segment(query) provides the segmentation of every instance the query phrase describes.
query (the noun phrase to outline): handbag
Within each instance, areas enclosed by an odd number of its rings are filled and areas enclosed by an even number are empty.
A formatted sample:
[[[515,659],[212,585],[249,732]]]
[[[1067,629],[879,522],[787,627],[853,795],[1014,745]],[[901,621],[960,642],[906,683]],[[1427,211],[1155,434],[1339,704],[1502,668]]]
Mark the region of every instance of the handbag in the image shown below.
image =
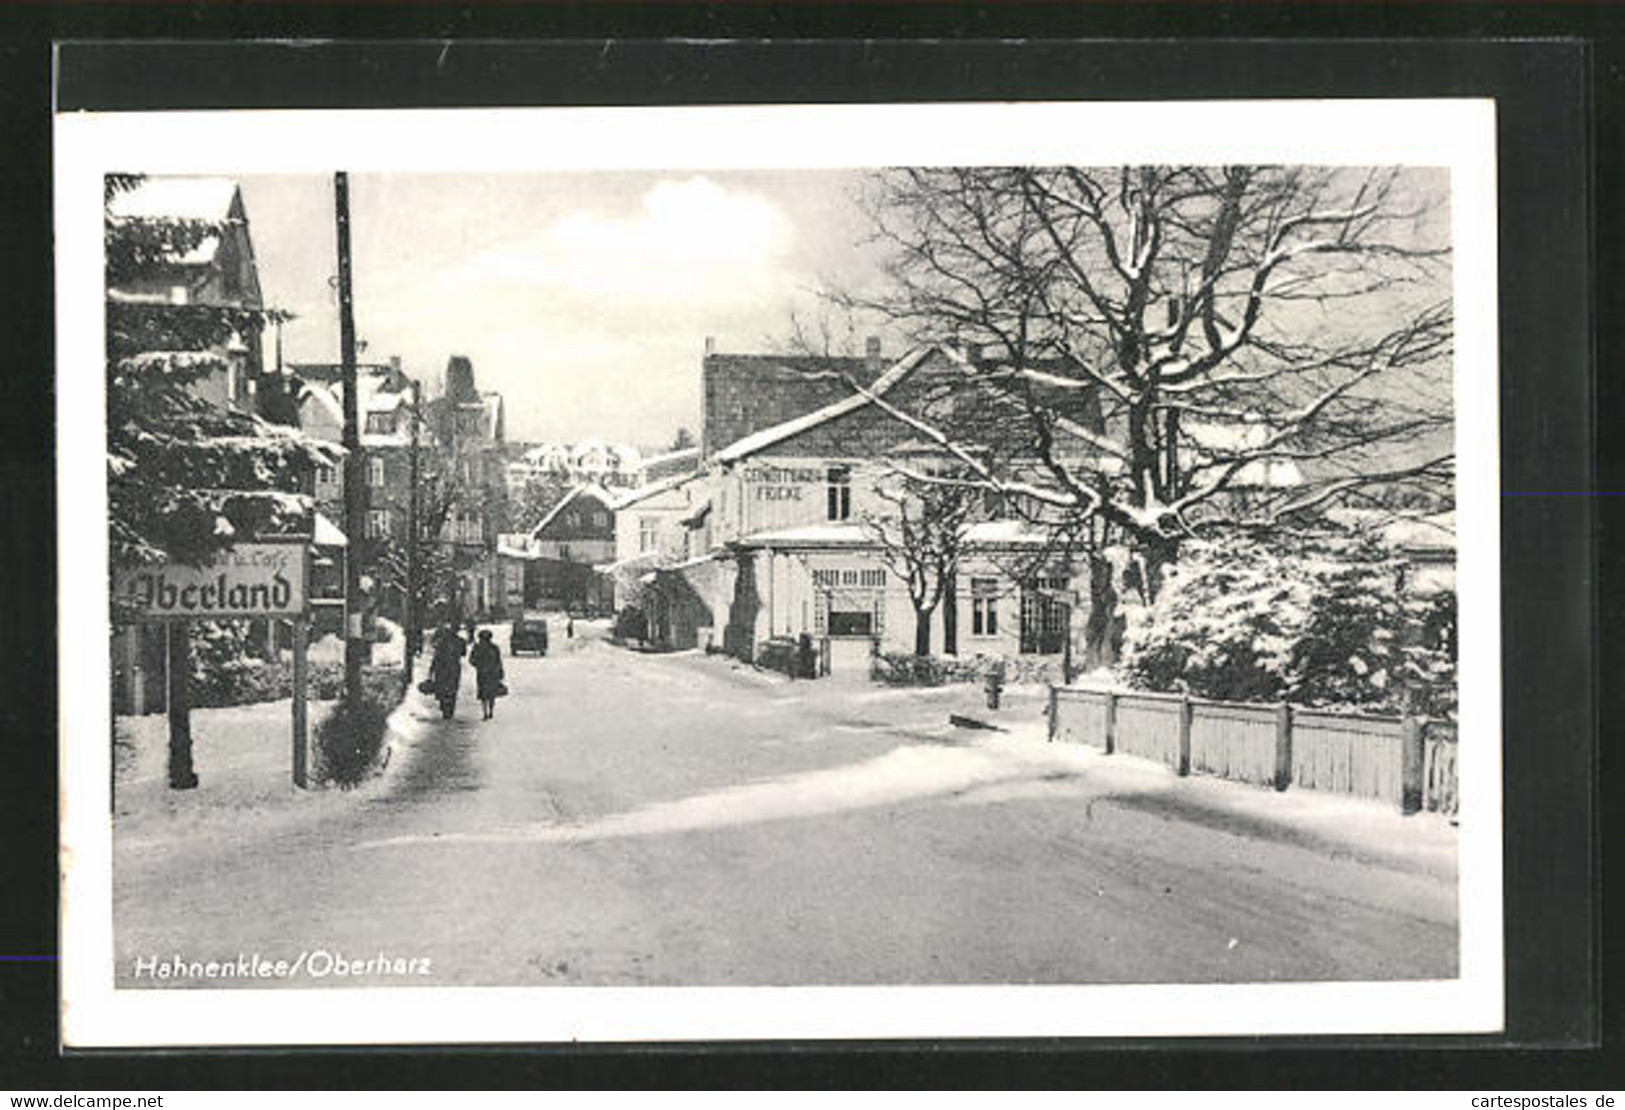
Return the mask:
[[[426,679],[418,684],[417,688],[419,692],[427,695],[431,695],[435,693],[435,689],[431,680]]]
[[[499,681],[494,689],[495,696],[499,697],[506,696],[509,692],[505,683]]]

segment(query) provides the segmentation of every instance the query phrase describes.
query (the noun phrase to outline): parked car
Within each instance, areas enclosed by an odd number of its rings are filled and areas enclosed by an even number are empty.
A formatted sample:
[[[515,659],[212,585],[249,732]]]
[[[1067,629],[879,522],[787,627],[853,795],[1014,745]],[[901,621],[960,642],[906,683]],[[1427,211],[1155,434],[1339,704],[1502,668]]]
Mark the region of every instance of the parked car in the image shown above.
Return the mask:
[[[548,648],[548,626],[544,619],[533,617],[522,617],[515,620],[512,625],[509,649],[511,655],[517,655],[522,651],[533,651],[540,655],[546,656]]]

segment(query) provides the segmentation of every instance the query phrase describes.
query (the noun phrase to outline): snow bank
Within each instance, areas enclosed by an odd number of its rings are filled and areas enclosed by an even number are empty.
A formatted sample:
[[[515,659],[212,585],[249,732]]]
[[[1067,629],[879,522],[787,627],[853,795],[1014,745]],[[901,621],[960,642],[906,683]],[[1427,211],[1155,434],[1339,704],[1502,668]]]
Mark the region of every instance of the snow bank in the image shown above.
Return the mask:
[[[475,833],[435,833],[370,841],[357,846],[365,850],[425,844],[580,843],[632,837],[666,836],[888,807],[936,803],[957,806],[1061,801],[1085,821],[1092,806],[1113,804],[1151,812],[1170,820],[1207,826],[1222,835],[1286,842],[1329,855],[1351,855],[1454,881],[1457,831],[1438,814],[1403,817],[1381,803],[1308,792],[1277,793],[1215,779],[1179,777],[1158,764],[1048,740],[1042,719],[1028,719],[1007,732],[976,735],[941,727],[942,743],[904,744],[871,759],[698,794],[587,822],[525,824]]]

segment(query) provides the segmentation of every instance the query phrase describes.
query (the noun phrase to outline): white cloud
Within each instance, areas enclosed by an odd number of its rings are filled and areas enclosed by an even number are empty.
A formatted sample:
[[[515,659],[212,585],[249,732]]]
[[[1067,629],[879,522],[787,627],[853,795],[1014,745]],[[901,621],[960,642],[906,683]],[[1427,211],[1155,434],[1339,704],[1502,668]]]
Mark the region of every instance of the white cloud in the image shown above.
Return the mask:
[[[560,296],[565,303],[589,297],[694,302],[709,306],[759,299],[765,290],[783,288],[790,276],[781,268],[794,234],[789,221],[775,204],[759,194],[725,188],[704,177],[660,181],[647,191],[638,210],[620,216],[583,208],[559,218],[535,234],[474,256],[453,278],[475,286],[499,281],[513,295],[519,286]]]

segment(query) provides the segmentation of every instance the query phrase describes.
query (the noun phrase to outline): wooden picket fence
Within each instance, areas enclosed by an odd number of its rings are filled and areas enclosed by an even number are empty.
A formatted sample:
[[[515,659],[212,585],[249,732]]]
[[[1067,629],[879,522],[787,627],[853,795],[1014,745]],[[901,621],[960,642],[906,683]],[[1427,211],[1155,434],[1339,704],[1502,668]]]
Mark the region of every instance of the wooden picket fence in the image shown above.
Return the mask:
[[[1051,741],[1073,742],[1161,762],[1182,775],[1198,773],[1284,790],[1294,786],[1386,801],[1409,814],[1425,809],[1454,814],[1457,805],[1456,738],[1454,726],[1403,717],[1340,712],[1291,706],[1228,702],[1148,692],[1050,686],[1049,731]]]

